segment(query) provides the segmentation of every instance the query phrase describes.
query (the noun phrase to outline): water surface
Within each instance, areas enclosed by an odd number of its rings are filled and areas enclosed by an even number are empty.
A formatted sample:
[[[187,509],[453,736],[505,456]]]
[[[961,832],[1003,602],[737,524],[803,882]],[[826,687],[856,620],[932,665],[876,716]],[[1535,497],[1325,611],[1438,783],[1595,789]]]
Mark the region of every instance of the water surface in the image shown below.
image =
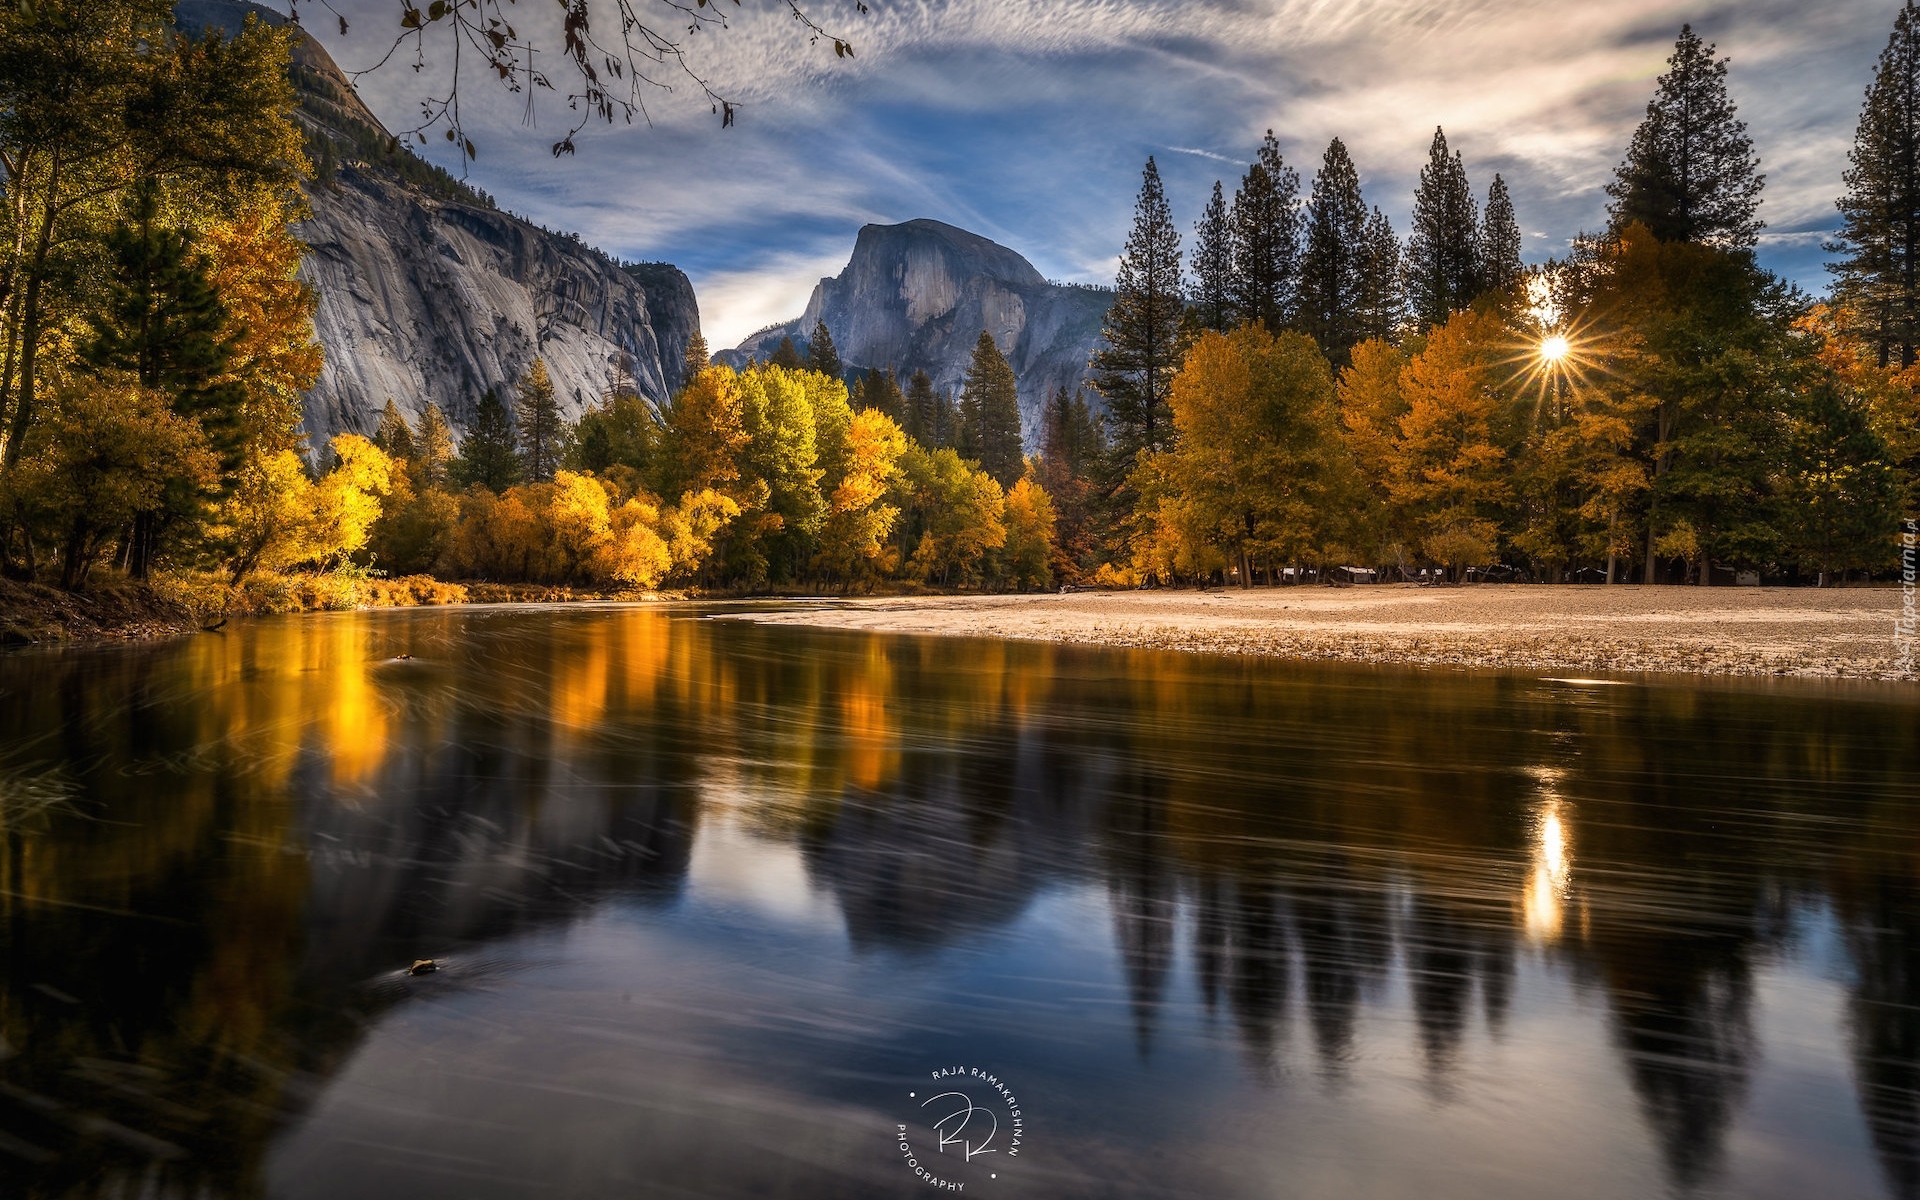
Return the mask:
[[[1012,1197],[1910,1197],[1920,1195],[1919,701],[1901,685],[1550,681],[1530,675],[1391,670],[751,626],[683,609],[575,607],[358,613],[250,622],[181,642],[0,657],[0,1195],[43,1197],[906,1197],[934,1193],[915,1167],[977,1195]],[[947,1147],[935,1130],[955,1091],[981,1110]]]

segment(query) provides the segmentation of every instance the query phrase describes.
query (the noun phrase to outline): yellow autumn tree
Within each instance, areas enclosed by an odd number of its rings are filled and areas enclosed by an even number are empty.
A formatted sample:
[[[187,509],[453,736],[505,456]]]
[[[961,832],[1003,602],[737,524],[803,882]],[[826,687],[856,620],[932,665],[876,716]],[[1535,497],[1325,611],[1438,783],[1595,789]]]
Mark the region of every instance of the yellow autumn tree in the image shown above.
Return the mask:
[[[1349,364],[1340,374],[1337,390],[1342,434],[1361,485],[1356,495],[1355,536],[1384,563],[1399,558],[1407,536],[1391,496],[1391,451],[1408,404],[1399,384],[1409,356],[1399,347],[1376,337],[1353,348]]]
[[[984,579],[989,554],[1005,545],[1004,495],[998,482],[964,460],[950,447],[929,452],[917,445],[910,445],[903,459],[903,481],[922,532],[908,563],[915,578],[948,586],[976,586]]]
[[[365,547],[397,471],[391,459],[368,439],[348,433],[331,439],[334,468],[317,481],[310,478],[305,463],[291,450],[248,456],[237,475],[230,500],[223,507],[222,537],[228,547],[227,566],[234,587],[256,570],[279,570],[306,565],[332,565]]]
[[[662,455],[656,485],[662,495],[676,495],[710,489],[731,493],[732,487],[741,477],[740,457],[750,439],[742,418],[742,400],[737,373],[723,364],[702,369],[675,398],[666,415],[666,452]]]
[[[895,564],[889,556],[888,538],[899,515],[898,506],[884,502],[899,471],[899,462],[907,447],[906,435],[892,418],[876,409],[867,409],[851,415],[844,432],[844,450],[837,455],[834,472],[837,478],[828,497],[827,512],[822,528],[817,566],[831,576],[850,583],[865,575],[890,572]]]
[[[1511,496],[1505,452],[1495,434],[1503,398],[1500,390],[1512,374],[1504,365],[1513,338],[1497,314],[1473,310],[1455,312],[1444,325],[1436,326],[1401,374],[1401,387],[1407,406],[1388,454],[1388,483],[1391,500],[1405,507],[1422,536],[1421,550],[1429,559],[1447,566],[1457,579],[1462,568],[1490,563],[1499,550],[1498,508]]]
[[[314,335],[315,292],[297,273],[307,247],[292,233],[292,223],[307,216],[305,203],[296,196],[257,196],[230,219],[209,224],[200,234],[211,258],[210,280],[228,312],[235,335],[226,373],[246,387],[242,413],[248,450],[265,455],[299,449],[297,427],[302,415],[301,398],[316,383],[323,364],[323,350]]]
[[[174,413],[166,397],[141,386],[131,374],[107,374],[61,379],[53,390],[51,409],[33,429],[17,470],[5,480],[5,505],[43,527],[57,532],[61,585],[68,590],[82,589],[91,570],[135,513],[155,507],[168,492],[203,494],[216,483],[219,463],[198,423]]]
[[[1169,400],[1179,439],[1164,463],[1163,524],[1211,544],[1238,566],[1242,585],[1251,585],[1256,558],[1268,564],[1319,557],[1323,548],[1338,542],[1350,512],[1344,493],[1351,473],[1339,435],[1333,383],[1324,357],[1309,337],[1290,331],[1272,334],[1256,323],[1227,334],[1208,331],[1193,345],[1171,385]]]
[[[1004,554],[1008,581],[1020,590],[1047,587],[1051,582],[1056,517],[1053,503],[1047,492],[1035,479],[1031,468],[1006,494],[1004,509],[1006,536]]]

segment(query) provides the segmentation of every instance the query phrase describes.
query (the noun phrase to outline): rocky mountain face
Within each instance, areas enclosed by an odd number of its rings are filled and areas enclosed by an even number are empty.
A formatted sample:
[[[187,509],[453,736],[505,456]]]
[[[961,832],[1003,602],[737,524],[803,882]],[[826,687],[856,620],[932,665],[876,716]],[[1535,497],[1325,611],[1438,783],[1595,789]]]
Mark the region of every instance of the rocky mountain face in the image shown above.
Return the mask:
[[[719,357],[738,365],[750,359],[770,357],[783,337],[791,337],[802,352],[817,321],[824,319],[842,361],[848,368],[896,368],[904,381],[914,370],[925,370],[939,388],[958,393],[981,330],[990,332],[1017,374],[1024,436],[1030,449],[1036,449],[1043,403],[1055,387],[1078,388],[1084,383],[1088,359],[1101,342],[1101,326],[1114,295],[1107,289],[1049,284],[1022,255],[980,236],[934,220],[920,219],[889,226],[869,225],[860,229],[850,261],[838,277],[820,280],[804,313],[794,321],[762,331]]]
[[[337,432],[371,432],[389,396],[412,419],[434,401],[461,430],[485,389],[510,385],[536,357],[545,359],[565,415],[572,420],[601,395],[620,360],[642,394],[661,403],[680,385],[685,346],[700,323],[693,289],[684,274],[668,264],[620,265],[572,236],[548,231],[494,209],[485,196],[399,148],[309,32],[295,51],[294,78],[302,99],[298,113],[319,172],[308,193],[314,216],[297,231],[311,249],[301,273],[317,292],[316,333],[326,352],[321,377],[305,399],[307,431],[316,447]],[[192,33],[209,27],[236,30],[250,11],[275,24],[286,19],[257,5],[218,0],[180,0],[175,22]]]

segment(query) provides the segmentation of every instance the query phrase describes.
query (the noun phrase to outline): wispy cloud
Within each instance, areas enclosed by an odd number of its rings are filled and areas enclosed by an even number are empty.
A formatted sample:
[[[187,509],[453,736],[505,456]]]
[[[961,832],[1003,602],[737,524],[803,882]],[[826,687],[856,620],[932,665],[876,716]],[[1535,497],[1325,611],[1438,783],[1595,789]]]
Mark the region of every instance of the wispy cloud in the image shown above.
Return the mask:
[[[969,227],[1021,250],[1049,277],[1108,282],[1127,227],[1142,161],[1157,152],[1177,217],[1189,228],[1216,177],[1235,182],[1264,129],[1274,128],[1288,158],[1310,176],[1329,137],[1342,136],[1358,162],[1368,194],[1401,228],[1434,125],[1442,125],[1481,190],[1500,171],[1542,257],[1605,220],[1602,186],[1619,159],[1683,19],[1734,59],[1731,85],[1767,171],[1765,261],[1808,286],[1821,284],[1819,233],[1829,226],[1861,93],[1899,0],[1702,0],[1684,7],[1662,0],[1244,0],[1202,6],[1187,0],[870,0],[865,18],[837,0],[816,5],[817,16],[853,37],[857,58],[844,61],[799,37],[783,5],[747,0],[729,30],[695,37],[695,56],[722,92],[742,98],[741,125],[725,132],[686,87],[650,96],[653,128],[587,131],[576,159],[554,160],[545,152],[571,114],[541,95],[537,129],[521,126],[524,99],[476,85],[467,112],[482,136],[475,180],[511,207],[626,256],[671,259],[690,270],[715,345],[801,309],[817,276],[838,269],[861,223],[929,216]],[[398,13],[391,0],[339,0],[356,23],[347,45],[322,32],[345,66],[368,61]],[[401,126],[434,80],[390,67],[364,84],[374,108]],[[558,44],[537,7],[522,32]]]
[[[1166,147],[1170,152],[1195,156],[1229,164],[1240,165],[1240,161],[1230,156],[1202,149],[1176,146]]]

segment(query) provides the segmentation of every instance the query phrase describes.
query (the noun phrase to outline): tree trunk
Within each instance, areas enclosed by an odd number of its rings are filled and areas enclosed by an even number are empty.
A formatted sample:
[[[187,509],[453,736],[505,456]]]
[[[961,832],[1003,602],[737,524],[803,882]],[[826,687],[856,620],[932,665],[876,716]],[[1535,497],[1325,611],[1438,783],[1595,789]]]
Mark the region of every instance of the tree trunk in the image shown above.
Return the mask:
[[[0,456],[0,480],[10,476],[20,456],[25,436],[33,420],[38,327],[40,323],[40,296],[55,223],[60,161],[57,154],[51,164],[41,228],[24,294],[21,318],[17,334],[20,339],[18,390],[4,451]]]
[[[88,540],[83,522],[76,520],[63,548],[61,575],[61,585],[64,591],[77,592],[84,583],[85,569],[90,559],[87,549]]]
[[[128,559],[128,573],[131,578],[144,581],[150,576],[156,531],[155,513],[143,510],[135,516]]]

